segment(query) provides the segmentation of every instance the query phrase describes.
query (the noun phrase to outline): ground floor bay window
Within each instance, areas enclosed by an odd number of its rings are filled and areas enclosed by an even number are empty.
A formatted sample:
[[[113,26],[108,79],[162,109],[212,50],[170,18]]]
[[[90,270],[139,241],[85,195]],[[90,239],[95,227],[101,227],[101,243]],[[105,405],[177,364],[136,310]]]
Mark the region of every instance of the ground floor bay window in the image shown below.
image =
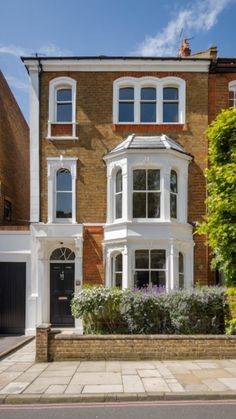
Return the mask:
[[[149,250],[145,249],[143,250],[135,250],[135,262],[134,285],[135,288],[152,287],[166,287],[166,251],[162,249],[155,249]]]

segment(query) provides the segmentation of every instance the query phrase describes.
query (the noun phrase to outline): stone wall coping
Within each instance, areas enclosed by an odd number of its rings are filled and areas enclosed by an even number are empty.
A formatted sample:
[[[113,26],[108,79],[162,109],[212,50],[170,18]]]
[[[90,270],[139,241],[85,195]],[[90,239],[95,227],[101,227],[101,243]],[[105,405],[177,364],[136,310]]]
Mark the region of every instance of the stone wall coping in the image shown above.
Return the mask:
[[[37,330],[40,329],[50,329],[51,328],[51,324],[49,323],[43,323],[37,326]]]
[[[75,332],[67,333],[66,334],[62,333],[55,334],[54,339],[59,340],[118,340],[231,340],[236,341],[236,335],[82,335]]]

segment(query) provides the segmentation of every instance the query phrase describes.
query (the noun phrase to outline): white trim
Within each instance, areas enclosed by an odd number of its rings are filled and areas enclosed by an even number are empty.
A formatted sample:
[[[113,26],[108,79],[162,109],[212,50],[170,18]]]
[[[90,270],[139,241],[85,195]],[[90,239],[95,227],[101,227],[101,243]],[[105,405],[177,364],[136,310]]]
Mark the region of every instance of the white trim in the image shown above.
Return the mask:
[[[39,174],[39,68],[37,64],[35,66],[31,66],[29,72],[30,79],[29,90],[30,105],[29,108],[30,115],[29,116],[30,140],[30,222],[39,222],[40,212],[40,205],[39,200],[40,195]]]
[[[138,125],[169,124],[185,124],[186,116],[186,83],[184,79],[177,77],[165,77],[161,78],[147,76],[143,77],[122,77],[114,80],[113,85],[113,123],[123,125],[140,124]],[[179,96],[178,100],[179,120],[178,122],[163,122],[163,88],[169,86],[178,88]],[[152,87],[156,88],[156,122],[140,122],[141,89],[144,87]],[[125,122],[119,121],[119,89],[126,87],[134,87],[134,99],[131,101],[134,102],[134,121]]]
[[[103,72],[106,71],[135,71],[140,72],[144,71],[167,72],[171,71],[192,72],[208,72],[211,61],[211,59],[204,60],[187,58],[178,60],[168,59],[164,60],[148,59],[143,60],[142,58],[130,59],[129,57],[125,58],[104,59],[94,58],[89,59],[87,58],[81,58],[62,59],[54,58],[46,59],[40,58],[40,63],[42,67],[43,71],[84,71],[88,72],[99,71]],[[23,61],[26,67],[29,68],[35,65],[38,65],[38,60],[30,60],[26,58]]]
[[[60,156],[60,157],[47,157],[48,173],[48,223],[54,223],[65,224],[76,223],[76,189],[77,167],[77,162],[78,158]],[[59,169],[64,168],[69,170],[71,174],[72,178],[72,218],[70,219],[56,218],[56,201],[55,197],[56,191],[56,174]]]
[[[229,91],[234,93],[234,96],[232,102],[233,102],[232,106],[235,107],[236,105],[236,80],[234,80],[230,82],[229,81],[228,88]],[[231,100],[232,99],[229,99],[229,105]]]
[[[76,136],[76,89],[77,81],[69,77],[59,77],[52,79],[49,83],[49,110],[48,129],[48,133],[47,138],[52,140],[55,139],[64,139],[62,140],[71,139],[79,139]],[[57,122],[56,112],[57,102],[56,95],[58,88],[71,88],[72,92],[72,118],[71,122],[65,121],[66,122],[61,121]],[[51,136],[51,124],[59,124],[72,125],[72,136],[63,135],[65,136]]]

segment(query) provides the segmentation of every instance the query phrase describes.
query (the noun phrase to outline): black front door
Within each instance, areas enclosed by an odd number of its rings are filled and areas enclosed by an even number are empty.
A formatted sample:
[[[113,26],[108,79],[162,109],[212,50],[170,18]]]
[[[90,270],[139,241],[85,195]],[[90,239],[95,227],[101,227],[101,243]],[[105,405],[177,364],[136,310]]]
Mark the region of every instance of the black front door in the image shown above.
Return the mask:
[[[74,263],[50,263],[50,293],[51,297],[50,306],[50,321],[53,326],[62,327],[74,327],[74,319],[71,314],[71,310],[70,306],[72,295],[74,292]]]
[[[0,265],[0,334],[24,334],[25,330],[25,303],[26,281],[26,263],[22,262],[1,262]]]

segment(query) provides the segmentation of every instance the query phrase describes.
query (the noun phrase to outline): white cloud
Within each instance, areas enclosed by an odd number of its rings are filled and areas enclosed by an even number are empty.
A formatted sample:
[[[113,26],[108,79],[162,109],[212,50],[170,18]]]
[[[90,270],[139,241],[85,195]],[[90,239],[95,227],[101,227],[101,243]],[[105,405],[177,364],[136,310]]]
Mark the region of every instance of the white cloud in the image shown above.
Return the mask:
[[[20,90],[23,91],[28,91],[28,84],[22,80],[13,76],[8,75],[6,76],[5,76],[8,83],[11,87],[11,88],[15,88]]]
[[[33,49],[25,48],[11,44],[7,45],[0,44],[0,54],[9,54],[17,57],[22,56],[28,56],[35,55],[36,52],[40,55],[53,56],[63,56],[72,54],[72,52],[68,50],[64,49],[62,49],[56,45],[52,44],[43,45],[37,48]]]
[[[192,35],[200,31],[208,31],[216,24],[219,14],[234,0],[196,0],[187,5],[183,10],[183,8],[168,22],[167,26],[154,37],[147,37],[137,48],[136,53],[143,56],[150,56],[177,55],[178,42],[181,31],[183,28],[185,34]]]

